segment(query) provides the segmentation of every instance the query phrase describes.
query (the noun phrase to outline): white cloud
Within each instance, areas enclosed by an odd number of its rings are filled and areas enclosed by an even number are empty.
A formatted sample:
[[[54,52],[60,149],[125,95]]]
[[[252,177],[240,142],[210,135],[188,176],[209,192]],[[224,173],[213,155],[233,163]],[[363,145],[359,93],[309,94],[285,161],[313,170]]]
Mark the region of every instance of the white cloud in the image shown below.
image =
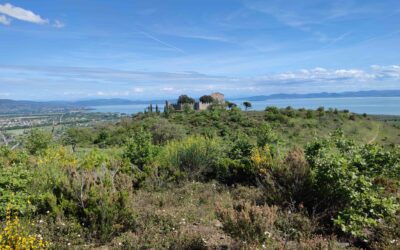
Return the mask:
[[[386,66],[376,65],[372,65],[371,68],[376,76],[380,78],[396,78],[400,79],[400,65],[392,65]]]
[[[61,28],[65,27],[65,24],[62,22],[58,20],[55,20],[52,26],[56,28]]]
[[[342,81],[364,81],[371,80],[377,78],[377,74],[358,69],[339,69],[335,70],[318,67],[317,68],[306,70],[308,69],[304,69],[299,71],[291,72],[286,72],[278,74],[266,75],[255,79],[259,80],[275,82],[292,82],[301,81],[320,82],[321,84],[325,82]]]
[[[135,93],[140,93],[144,92],[144,89],[142,88],[134,88],[133,91]]]
[[[0,24],[7,25],[9,25],[11,22],[11,20],[5,16],[4,15],[0,15]]]
[[[203,74],[196,72],[149,72],[116,70],[116,69],[68,67],[29,67],[0,65],[0,89],[6,89],[14,94],[19,91],[25,97],[27,89],[33,90],[48,84],[48,88],[53,88],[54,92],[64,91],[63,97],[76,97],[85,95],[107,97],[140,96],[146,98],[171,98],[184,93],[196,96],[217,91],[223,92],[228,96],[242,96],[256,94],[293,93],[338,92],[346,91],[398,89],[400,78],[400,65],[374,65],[366,69],[354,68],[331,69],[319,67],[307,69],[266,74],[265,75],[240,77],[236,76],[221,76]],[[69,93],[70,89],[78,89],[82,93]],[[7,77],[8,72],[13,77]],[[67,85],[69,89],[62,89]]]
[[[40,24],[45,24],[49,22],[47,19],[45,19],[29,10],[14,6],[9,3],[4,3],[6,4],[0,4],[0,13],[16,19],[33,23]]]
[[[101,91],[97,91],[96,94],[97,96],[110,97],[128,96],[130,95],[130,92],[128,91],[113,91],[107,92]]]

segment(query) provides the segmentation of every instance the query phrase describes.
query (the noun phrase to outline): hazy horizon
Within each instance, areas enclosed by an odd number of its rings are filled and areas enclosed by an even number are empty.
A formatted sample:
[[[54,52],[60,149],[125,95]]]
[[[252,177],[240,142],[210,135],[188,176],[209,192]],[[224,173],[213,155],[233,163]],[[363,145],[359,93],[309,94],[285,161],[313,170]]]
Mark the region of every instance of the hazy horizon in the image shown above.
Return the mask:
[[[170,99],[184,93],[193,96],[219,91],[231,98],[259,95],[356,91],[398,89],[400,80],[400,2],[392,0],[381,2],[371,0],[333,1],[310,0],[293,2],[248,0],[194,1],[131,1],[113,2],[101,0],[77,1],[35,1],[9,0],[0,2],[0,99],[33,100],[71,100],[109,98],[121,98],[135,100]]]
[[[47,99],[24,99],[0,98],[0,100],[24,101],[45,102],[76,102],[85,101],[108,100],[121,100],[142,102],[159,101],[163,101],[168,100],[170,101],[177,100],[180,95],[184,95],[186,93],[181,93],[173,97],[161,97],[158,99],[151,99],[141,98],[143,99],[132,98],[124,96],[120,97],[106,97],[99,96],[89,97],[85,97],[73,99],[62,99],[58,98],[54,99],[49,98]],[[354,91],[332,92],[321,92],[299,93],[285,93],[265,94],[234,96],[224,96],[228,100],[243,100],[247,98],[260,97],[266,97],[280,95],[284,96],[299,95],[317,95],[314,97],[305,97],[306,99],[313,98],[317,99],[336,98],[341,98],[339,97],[318,97],[318,95],[329,94],[337,94],[341,95],[346,94],[350,94],[366,92],[375,92],[379,93],[375,96],[367,96],[370,97],[396,97],[398,96],[385,96],[379,95],[380,92],[395,91],[400,93],[400,89],[389,89],[381,90],[369,89],[371,90]],[[211,94],[211,92],[207,92],[194,96],[190,96],[198,100],[201,96]],[[353,96],[353,98],[366,98],[363,96]],[[345,96],[342,98],[347,98],[351,96]],[[299,98],[293,98],[296,99],[302,99],[301,97]],[[287,99],[293,99],[292,97]]]

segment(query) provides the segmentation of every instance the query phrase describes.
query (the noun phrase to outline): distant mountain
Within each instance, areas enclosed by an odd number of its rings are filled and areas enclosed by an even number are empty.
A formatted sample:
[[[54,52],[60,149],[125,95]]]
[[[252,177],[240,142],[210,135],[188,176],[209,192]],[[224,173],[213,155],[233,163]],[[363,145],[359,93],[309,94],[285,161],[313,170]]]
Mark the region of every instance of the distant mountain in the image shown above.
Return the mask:
[[[64,112],[82,110],[88,109],[89,107],[96,106],[121,105],[148,104],[162,104],[165,102],[161,100],[148,101],[136,100],[132,100],[113,98],[115,99],[96,99],[90,100],[68,101],[30,101],[20,100],[0,99],[0,114],[28,114],[47,113]]]
[[[18,114],[47,113],[62,112],[79,109],[83,109],[83,107],[66,102],[45,102],[27,101],[23,100],[19,101],[7,99],[0,99],[0,114]]]
[[[146,101],[140,100],[131,100],[116,98],[112,98],[114,99],[103,99],[83,100],[71,102],[70,103],[74,105],[87,107],[88,106],[96,106],[115,105],[125,105],[144,104],[151,104],[149,103],[156,104],[161,104],[165,102],[161,100]]]
[[[237,98],[236,100],[258,101],[262,101],[274,99],[291,99],[314,98],[333,98],[356,97],[400,97],[400,90],[372,90],[368,91],[347,92],[335,93],[330,93],[324,92],[320,93],[298,94],[278,94],[266,95],[252,96],[244,98]]]

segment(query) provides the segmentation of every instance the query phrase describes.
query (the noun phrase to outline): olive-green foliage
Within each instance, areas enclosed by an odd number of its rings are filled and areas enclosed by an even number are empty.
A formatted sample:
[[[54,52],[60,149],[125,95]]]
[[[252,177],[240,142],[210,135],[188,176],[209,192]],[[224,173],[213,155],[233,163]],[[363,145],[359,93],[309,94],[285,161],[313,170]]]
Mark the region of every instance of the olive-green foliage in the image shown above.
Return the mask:
[[[33,154],[37,154],[41,153],[47,149],[50,145],[52,141],[52,137],[51,133],[46,131],[35,128],[30,131],[30,132],[26,138],[25,143],[25,148],[27,149],[29,153]]]
[[[82,223],[91,229],[94,236],[103,241],[107,240],[113,235],[134,223],[133,213],[126,204],[129,198],[132,182],[122,186],[117,183],[118,178],[121,174],[119,170],[123,164],[122,160],[112,159],[106,153],[95,150],[89,152],[80,160],[76,159],[73,155],[63,148],[56,148],[45,152],[41,158],[32,185],[40,195],[35,202],[41,212],[49,211],[50,214],[55,217],[69,217],[76,218]]]
[[[152,118],[144,121],[144,126],[148,126],[153,139],[154,144],[162,145],[166,143],[171,140],[179,140],[185,137],[187,133],[186,129],[182,126],[182,125],[170,123],[169,120],[161,118]]]
[[[87,145],[92,143],[93,141],[92,130],[87,128],[73,127],[71,127],[66,130],[62,137],[62,141],[64,145],[71,145],[73,150],[74,152],[76,147],[76,146],[83,145]]]
[[[273,154],[277,154],[278,149],[278,145],[280,141],[277,134],[274,131],[270,124],[267,123],[263,123],[258,129],[256,133],[257,137],[257,143],[259,147],[262,147],[266,145],[269,145]]]
[[[202,136],[190,136],[180,141],[171,141],[162,149],[158,161],[163,169],[174,172],[172,177],[181,178],[187,178],[193,180],[208,180],[215,177],[218,165],[218,160],[223,154],[223,144],[217,139],[209,138]]]
[[[336,133],[333,137],[327,140],[318,141],[309,145],[306,150],[307,154],[307,158],[312,168],[313,174],[313,180],[318,201],[323,208],[329,210],[329,214],[334,217],[334,223],[343,231],[358,237],[367,238],[370,236],[367,232],[386,220],[390,220],[399,210],[399,205],[394,196],[385,195],[385,186],[377,184],[376,180],[381,177],[399,179],[399,167],[400,159],[397,153],[386,152],[383,148],[376,145],[358,145],[343,138],[342,133]]]
[[[13,152],[8,146],[0,146],[0,217],[5,216],[7,204],[10,208],[10,209],[15,211],[19,214],[25,215],[35,210],[35,207],[30,204],[31,196],[28,191],[30,188],[29,184],[32,179],[33,175],[32,169],[28,167],[28,154],[24,151],[18,150]]]
[[[133,133],[132,137],[128,139],[125,150],[124,155],[126,157],[130,160],[131,163],[137,166],[141,169],[143,169],[145,165],[150,164],[155,156],[157,152],[156,147],[152,143],[152,135],[148,132],[142,129]]]
[[[256,183],[256,169],[252,166],[251,159],[252,152],[255,147],[254,143],[246,136],[240,134],[231,144],[227,151],[226,157],[220,156],[218,172],[218,179],[222,182],[230,185],[235,184],[242,183],[240,184],[255,185]]]

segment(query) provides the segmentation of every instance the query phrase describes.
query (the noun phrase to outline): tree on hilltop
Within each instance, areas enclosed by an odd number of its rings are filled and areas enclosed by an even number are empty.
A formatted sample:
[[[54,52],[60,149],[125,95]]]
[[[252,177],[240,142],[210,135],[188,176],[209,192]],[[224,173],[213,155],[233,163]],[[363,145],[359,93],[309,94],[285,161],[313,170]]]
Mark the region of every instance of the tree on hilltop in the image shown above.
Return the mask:
[[[195,100],[187,95],[183,95],[179,96],[177,103],[180,104],[191,104],[195,103]]]
[[[214,98],[212,96],[208,95],[204,95],[200,97],[200,101],[203,103],[212,103],[214,102]]]

